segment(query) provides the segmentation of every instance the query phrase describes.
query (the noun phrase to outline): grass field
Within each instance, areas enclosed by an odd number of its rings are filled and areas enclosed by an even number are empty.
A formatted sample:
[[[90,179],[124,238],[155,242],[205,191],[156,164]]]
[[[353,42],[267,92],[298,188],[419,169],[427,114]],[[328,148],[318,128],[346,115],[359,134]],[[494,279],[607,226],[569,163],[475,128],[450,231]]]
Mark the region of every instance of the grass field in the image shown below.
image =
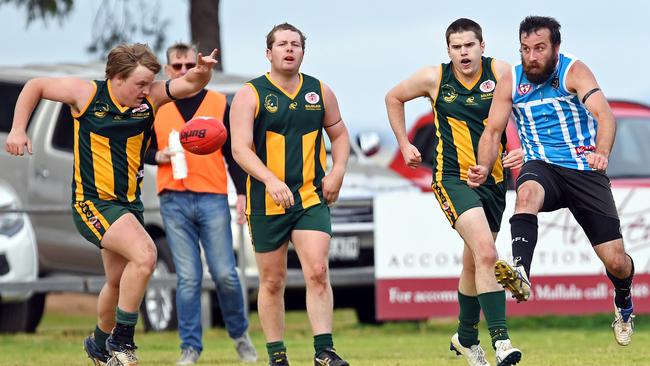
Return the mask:
[[[617,365],[650,365],[650,327],[643,316],[637,318],[635,338],[629,347],[619,347],[614,341],[610,326],[612,315],[600,315],[585,317],[551,317],[517,318],[508,321],[513,342],[524,351],[521,365]],[[336,310],[335,315],[335,343],[339,352],[354,366],[385,365],[449,365],[464,366],[466,362],[448,350],[450,336],[454,333],[455,323],[452,319],[431,321],[426,323],[390,323],[379,326],[358,325],[352,310]],[[90,315],[73,315],[48,311],[36,334],[0,335],[0,366],[91,365],[82,350],[82,340],[94,327],[94,317]],[[141,365],[174,365],[179,353],[177,332],[147,333],[140,331],[135,334]],[[286,342],[291,365],[313,365],[312,338],[305,312],[290,312],[287,316]],[[217,328],[207,330],[204,335],[204,351],[198,365],[238,365],[236,353],[225,331]],[[266,365],[264,340],[256,313],[251,313],[251,335],[260,355],[259,365]],[[489,336],[486,329],[481,327],[481,339],[490,363],[494,366],[494,353],[489,344]]]

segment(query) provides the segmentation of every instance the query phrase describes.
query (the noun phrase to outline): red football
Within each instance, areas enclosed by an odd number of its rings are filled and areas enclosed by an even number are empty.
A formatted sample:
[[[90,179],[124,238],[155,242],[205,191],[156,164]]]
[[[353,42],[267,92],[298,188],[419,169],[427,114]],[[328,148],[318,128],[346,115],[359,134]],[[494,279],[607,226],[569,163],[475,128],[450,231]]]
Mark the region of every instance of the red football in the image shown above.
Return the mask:
[[[199,116],[188,121],[180,133],[180,141],[184,149],[194,154],[203,155],[212,153],[222,147],[227,138],[227,131],[223,123],[214,117],[207,117]]]

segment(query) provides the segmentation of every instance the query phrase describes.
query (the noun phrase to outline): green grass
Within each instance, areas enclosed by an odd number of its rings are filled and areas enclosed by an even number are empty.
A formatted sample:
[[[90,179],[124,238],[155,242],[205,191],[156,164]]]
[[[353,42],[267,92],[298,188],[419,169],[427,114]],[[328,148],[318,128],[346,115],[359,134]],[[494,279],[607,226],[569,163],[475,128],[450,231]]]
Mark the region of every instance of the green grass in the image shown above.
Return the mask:
[[[611,315],[600,315],[585,317],[539,317],[517,318],[508,320],[513,343],[524,351],[521,365],[617,365],[650,365],[650,330],[644,316],[637,317],[635,338],[629,347],[621,347],[615,344],[610,326]],[[449,339],[455,330],[455,321],[451,319],[430,321],[426,323],[388,323],[381,326],[358,325],[352,310],[336,310],[335,315],[335,343],[340,353],[354,366],[385,365],[448,365],[463,366],[467,363],[448,350]],[[82,350],[82,339],[93,329],[94,317],[86,315],[66,315],[47,313],[36,334],[0,335],[0,366],[90,365]],[[139,331],[136,335],[141,365],[174,365],[179,353],[177,332],[145,333]],[[312,336],[305,312],[289,312],[287,316],[286,338],[285,342],[292,365],[313,365]],[[204,351],[198,365],[239,365],[232,343],[223,329],[208,329],[204,335]],[[257,365],[266,365],[264,340],[256,313],[251,313],[251,335],[261,357]],[[482,343],[487,352],[489,361],[494,365],[494,354],[491,348],[487,331],[484,327],[480,328]]]

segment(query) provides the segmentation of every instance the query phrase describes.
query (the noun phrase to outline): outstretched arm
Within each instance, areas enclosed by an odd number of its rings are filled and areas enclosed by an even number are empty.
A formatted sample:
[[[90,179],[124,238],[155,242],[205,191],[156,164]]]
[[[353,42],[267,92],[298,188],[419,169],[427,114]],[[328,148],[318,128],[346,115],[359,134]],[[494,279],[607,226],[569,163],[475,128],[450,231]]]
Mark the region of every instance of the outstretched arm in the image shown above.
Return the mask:
[[[183,99],[191,96],[195,94],[205,87],[211,79],[213,66],[217,63],[216,57],[217,49],[214,49],[210,55],[204,56],[199,52],[196,66],[192,68],[183,76],[169,81],[169,93],[175,99]],[[156,106],[170,102],[172,100],[166,90],[166,85],[167,81],[159,80],[154,82],[151,92],[151,96]]]
[[[468,173],[468,185],[474,189],[486,181],[498,156],[501,136],[506,127],[512,108],[512,74],[509,70],[501,78],[497,84],[494,94],[488,117],[488,122],[480,138],[478,150],[478,164],[469,168]]]
[[[596,151],[587,155],[586,159],[590,168],[605,171],[608,165],[608,159],[614,142],[616,130],[616,122],[608,103],[593,74],[589,68],[581,61],[576,61],[569,71],[566,82],[567,87],[571,92],[575,92],[588,110],[593,114],[598,123],[596,138]]]
[[[6,151],[13,155],[24,155],[24,148],[27,147],[27,151],[32,154],[31,140],[27,137],[26,130],[29,119],[41,98],[64,103],[70,105],[73,114],[79,113],[85,106],[88,102],[94,91],[94,86],[91,82],[74,78],[36,78],[28,81],[24,86],[20,94],[16,103],[12,127],[6,141]]]

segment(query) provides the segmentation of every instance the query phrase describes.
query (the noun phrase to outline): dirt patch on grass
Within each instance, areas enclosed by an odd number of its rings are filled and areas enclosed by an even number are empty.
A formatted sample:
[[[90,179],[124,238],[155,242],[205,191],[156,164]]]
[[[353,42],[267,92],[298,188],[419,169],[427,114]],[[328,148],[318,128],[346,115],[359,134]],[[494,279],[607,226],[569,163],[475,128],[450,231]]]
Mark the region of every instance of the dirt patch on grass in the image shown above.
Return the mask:
[[[46,313],[73,314],[95,314],[97,309],[97,295],[72,293],[51,293],[46,296],[46,300],[45,309]]]

